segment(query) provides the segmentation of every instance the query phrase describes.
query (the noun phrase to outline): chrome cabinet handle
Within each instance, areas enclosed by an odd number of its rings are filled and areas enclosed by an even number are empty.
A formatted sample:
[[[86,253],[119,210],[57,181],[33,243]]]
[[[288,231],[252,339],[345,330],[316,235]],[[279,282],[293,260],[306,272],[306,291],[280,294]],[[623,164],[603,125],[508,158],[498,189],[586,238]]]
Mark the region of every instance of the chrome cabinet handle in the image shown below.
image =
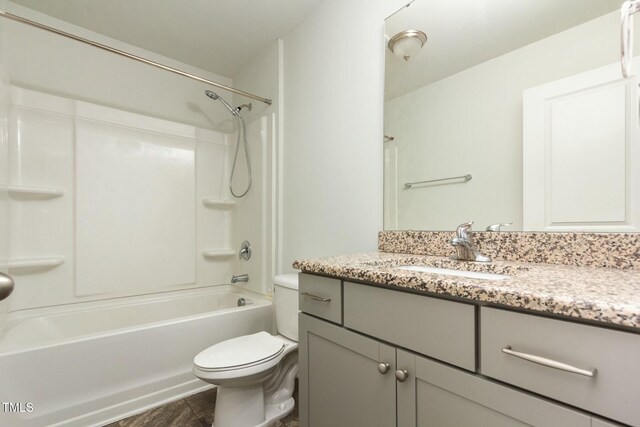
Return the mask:
[[[378,365],[378,370],[382,375],[386,374],[389,370],[390,368],[390,364],[385,362],[380,362]]]
[[[589,377],[594,377],[597,371],[596,369],[587,370],[579,368],[560,362],[550,359],[526,353],[518,352],[511,349],[511,346],[507,346],[501,350],[504,353],[521,359],[535,363],[552,368]]]
[[[0,300],[7,298],[13,291],[15,283],[12,278],[8,275],[0,272]]]
[[[325,298],[306,292],[302,292],[300,295],[309,297],[311,299],[318,302],[327,303],[331,301],[331,298]]]
[[[397,381],[402,382],[406,381],[408,379],[409,375],[408,371],[406,370],[397,370],[396,369],[395,374]]]

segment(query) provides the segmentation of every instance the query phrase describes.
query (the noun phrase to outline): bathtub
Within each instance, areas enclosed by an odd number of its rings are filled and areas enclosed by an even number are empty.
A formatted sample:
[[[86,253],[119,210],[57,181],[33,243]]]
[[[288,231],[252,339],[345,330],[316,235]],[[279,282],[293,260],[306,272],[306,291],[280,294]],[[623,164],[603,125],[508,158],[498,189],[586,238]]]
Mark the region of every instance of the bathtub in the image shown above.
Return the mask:
[[[263,330],[272,331],[273,317],[271,300],[266,297],[225,285],[195,290],[171,292],[157,297],[140,297],[97,303],[78,303],[70,307],[30,310],[28,314],[13,313],[0,331],[0,426],[100,426],[155,406],[211,387],[193,376],[191,372],[193,357],[204,348],[230,338]],[[238,308],[237,301],[243,297],[249,304]]]

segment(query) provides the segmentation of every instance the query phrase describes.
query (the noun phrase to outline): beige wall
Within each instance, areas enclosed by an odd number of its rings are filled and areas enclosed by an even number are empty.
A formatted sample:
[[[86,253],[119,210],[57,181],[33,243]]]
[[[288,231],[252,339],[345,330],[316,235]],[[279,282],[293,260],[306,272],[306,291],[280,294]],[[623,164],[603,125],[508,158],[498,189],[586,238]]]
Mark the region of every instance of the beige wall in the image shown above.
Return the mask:
[[[234,274],[249,274],[248,288],[260,292],[267,292],[271,290],[277,262],[277,226],[275,222],[277,214],[276,183],[275,178],[279,148],[281,140],[282,96],[282,66],[283,44],[282,40],[276,40],[273,44],[244,66],[240,73],[234,77],[234,82],[245,90],[270,99],[274,102],[270,105],[236,95],[232,98],[234,106],[251,102],[253,110],[243,109],[242,114],[247,123],[249,132],[255,129],[262,129],[257,122],[265,120],[267,133],[263,138],[255,137],[249,139],[249,147],[253,179],[252,189],[244,198],[236,200],[237,204],[235,221],[232,236],[232,247],[238,250],[243,240],[248,240],[252,246],[253,252],[250,261],[238,260],[234,261]],[[236,188],[243,188],[246,176],[243,151],[240,150],[236,179],[239,184]],[[235,148],[235,137],[231,142]]]

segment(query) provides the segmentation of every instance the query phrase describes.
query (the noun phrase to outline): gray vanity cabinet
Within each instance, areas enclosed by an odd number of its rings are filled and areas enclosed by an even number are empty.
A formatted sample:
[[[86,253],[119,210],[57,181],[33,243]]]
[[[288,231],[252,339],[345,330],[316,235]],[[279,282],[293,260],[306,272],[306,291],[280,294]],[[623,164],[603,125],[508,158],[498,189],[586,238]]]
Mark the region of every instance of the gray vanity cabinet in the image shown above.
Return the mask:
[[[448,366],[350,331],[325,321],[302,313],[299,318],[300,328],[300,340],[299,359],[301,380],[299,406],[301,427],[393,427],[510,427],[529,425],[551,427],[591,427],[591,417],[582,414],[477,377],[462,370]],[[406,371],[406,379],[396,378],[396,371]]]
[[[397,350],[397,363],[398,369],[407,371],[409,375],[405,382],[397,382],[397,427],[506,427],[529,426],[562,427],[591,427],[591,417],[490,381],[403,350]]]
[[[377,341],[346,330],[305,314],[299,314],[299,359],[300,379],[299,402],[300,423],[304,426],[387,427],[396,425],[395,390],[395,349]]]
[[[325,289],[314,287],[326,282],[335,289],[336,283],[317,276],[301,274],[301,281],[310,292],[327,300],[324,305],[340,301],[342,310],[339,315],[331,317],[313,303],[301,305],[302,312],[299,317],[299,399],[300,425],[304,427],[513,427],[519,426],[570,427],[611,427],[616,425],[551,400],[488,378],[494,374],[481,373],[476,367],[476,348],[486,349],[476,341],[478,309],[472,305],[337,280],[341,290],[328,298]],[[481,320],[481,341],[494,335]],[[499,321],[493,328],[497,333],[501,326]],[[516,383],[507,378],[501,380]]]

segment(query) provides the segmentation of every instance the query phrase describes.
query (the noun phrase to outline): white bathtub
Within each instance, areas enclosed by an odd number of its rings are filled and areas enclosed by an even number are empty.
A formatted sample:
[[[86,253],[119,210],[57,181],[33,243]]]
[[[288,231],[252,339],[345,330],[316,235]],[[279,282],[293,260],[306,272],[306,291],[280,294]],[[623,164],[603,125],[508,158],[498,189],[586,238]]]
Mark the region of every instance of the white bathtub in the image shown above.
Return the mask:
[[[32,311],[27,315],[13,314],[0,332],[0,426],[85,426],[103,425],[153,406],[211,387],[191,374],[192,360],[197,353],[208,346],[233,337],[264,330],[271,331],[273,323],[271,299],[230,286],[218,286],[213,288],[169,293],[159,297],[120,300],[98,303],[77,304],[71,308]],[[238,298],[250,299],[253,303],[243,307],[237,307]]]

